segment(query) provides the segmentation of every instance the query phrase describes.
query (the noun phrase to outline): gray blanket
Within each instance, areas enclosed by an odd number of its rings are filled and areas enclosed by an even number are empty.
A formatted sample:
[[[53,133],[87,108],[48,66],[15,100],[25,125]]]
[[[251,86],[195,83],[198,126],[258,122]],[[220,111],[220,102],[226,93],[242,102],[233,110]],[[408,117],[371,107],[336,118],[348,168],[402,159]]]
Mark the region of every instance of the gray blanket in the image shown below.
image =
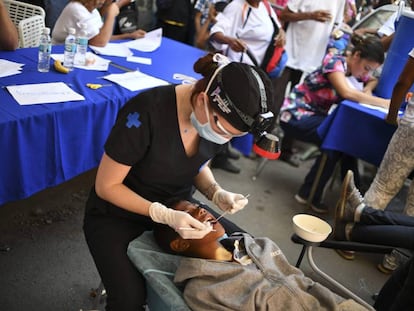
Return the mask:
[[[254,262],[249,265],[243,266],[235,262],[225,262],[176,256],[163,253],[156,244],[153,238],[152,232],[147,232],[130,243],[127,251],[130,258],[147,280],[149,306],[151,311],[164,311],[168,310],[181,311],[225,311],[259,311],[263,310],[274,311],[298,311],[303,310],[316,311],[320,310],[361,311],[366,309],[351,300],[346,300],[319,284],[306,277],[300,270],[290,265],[277,245],[268,238],[253,238],[248,235],[244,236],[246,251]]]
[[[254,238],[244,233],[245,250],[254,263],[244,266],[235,262],[224,262],[191,258],[183,258],[175,275],[175,281],[179,283],[185,283],[184,296],[186,302],[193,310],[202,311],[228,311],[233,310],[244,311],[290,311],[307,310],[311,311],[324,310],[367,310],[351,300],[347,301],[320,284],[305,276],[302,271],[289,264],[282,252],[274,242],[267,238]]]

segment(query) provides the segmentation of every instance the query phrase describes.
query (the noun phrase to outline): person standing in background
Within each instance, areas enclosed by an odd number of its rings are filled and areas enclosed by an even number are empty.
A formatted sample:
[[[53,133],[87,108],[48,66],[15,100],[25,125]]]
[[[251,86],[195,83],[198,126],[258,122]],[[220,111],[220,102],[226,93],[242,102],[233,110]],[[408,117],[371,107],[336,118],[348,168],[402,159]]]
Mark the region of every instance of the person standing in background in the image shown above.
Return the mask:
[[[355,22],[356,17],[357,13],[357,9],[355,0],[346,0],[346,2],[344,12],[344,22],[350,26],[352,26]]]
[[[344,16],[345,0],[289,0],[286,7],[280,14],[281,21],[288,24],[286,32],[286,44],[285,48],[288,55],[288,60],[281,77],[279,77],[274,85],[275,91],[275,101],[277,112],[279,112],[284,100],[286,88],[290,81],[292,89],[299,82],[303,74],[311,72],[321,66],[331,34],[334,29],[335,25],[341,25]],[[285,137],[282,143],[282,151],[280,159],[294,166],[299,166],[299,162],[294,155],[292,148],[292,142]]]
[[[15,50],[18,46],[18,34],[17,30],[10,17],[3,1],[4,0],[0,0],[0,27],[1,31],[0,40],[0,50]]]
[[[256,60],[258,64],[262,63],[267,48],[272,42],[276,45],[281,46],[285,46],[285,33],[281,26],[276,14],[273,10],[268,11],[262,0],[232,0],[226,7],[211,30],[211,35],[210,39],[214,45],[218,44],[220,48],[224,48],[224,52],[231,60],[246,63],[254,66],[254,62],[246,52],[249,50]],[[276,37],[273,37],[274,29],[272,18],[278,28]]]
[[[262,63],[267,49],[270,44],[281,46],[285,46],[285,33],[281,25],[275,12],[271,9],[270,5],[261,0],[232,0],[225,8],[222,13],[217,18],[217,22],[212,26],[210,40],[214,48],[221,50],[233,61],[245,63],[253,66],[254,62],[249,55],[250,54],[255,58],[258,64]],[[216,156],[211,163],[212,167],[221,168],[230,172],[237,173],[241,170],[231,163],[229,159],[229,153]],[[252,142],[247,135],[241,139],[245,155],[248,157],[252,147]],[[272,78],[272,84],[275,88],[274,81]],[[267,9],[267,5],[269,5],[269,10]]]
[[[157,28],[161,27],[163,31],[163,36],[191,45],[193,45],[194,37],[193,4],[191,0],[156,0],[157,10]]]

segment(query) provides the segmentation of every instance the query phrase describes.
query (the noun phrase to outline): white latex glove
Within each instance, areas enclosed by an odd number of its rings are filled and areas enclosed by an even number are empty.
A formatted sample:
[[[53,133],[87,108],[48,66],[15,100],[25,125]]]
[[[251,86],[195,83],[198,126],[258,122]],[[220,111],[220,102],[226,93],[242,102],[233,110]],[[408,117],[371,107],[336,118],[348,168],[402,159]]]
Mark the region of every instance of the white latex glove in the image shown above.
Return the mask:
[[[222,210],[228,212],[229,214],[233,214],[244,208],[248,203],[248,199],[244,196],[245,195],[233,193],[222,189],[218,189],[214,194],[212,200],[212,202],[216,205]]]
[[[182,238],[187,239],[201,239],[212,230],[212,224],[205,224],[199,221],[186,212],[181,211],[177,211],[173,209],[167,207],[157,202],[153,202],[149,208],[149,215],[153,221],[159,223],[166,224],[174,229]]]

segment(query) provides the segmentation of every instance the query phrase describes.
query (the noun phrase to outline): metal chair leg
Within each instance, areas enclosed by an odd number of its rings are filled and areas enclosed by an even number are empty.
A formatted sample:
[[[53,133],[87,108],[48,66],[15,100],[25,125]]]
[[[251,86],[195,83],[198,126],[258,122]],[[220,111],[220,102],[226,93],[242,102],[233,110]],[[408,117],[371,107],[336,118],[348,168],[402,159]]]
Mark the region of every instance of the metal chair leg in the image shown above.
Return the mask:
[[[268,160],[269,159],[263,158],[262,157],[259,161],[259,162],[256,167],[255,174],[256,175],[252,176],[252,180],[256,180],[258,176],[259,176],[263,169],[266,164],[267,164]]]
[[[307,247],[307,256],[309,264],[314,271],[316,273],[325,280],[333,286],[337,288],[341,291],[346,295],[365,307],[369,310],[375,311],[375,309],[369,304],[361,298],[355,294],[347,288],[319,269],[314,261],[312,251],[312,246],[308,246],[310,247]]]
[[[308,246],[304,245],[303,244],[301,252],[295,265],[296,268],[300,268],[301,263],[302,261],[307,248],[307,247]]]

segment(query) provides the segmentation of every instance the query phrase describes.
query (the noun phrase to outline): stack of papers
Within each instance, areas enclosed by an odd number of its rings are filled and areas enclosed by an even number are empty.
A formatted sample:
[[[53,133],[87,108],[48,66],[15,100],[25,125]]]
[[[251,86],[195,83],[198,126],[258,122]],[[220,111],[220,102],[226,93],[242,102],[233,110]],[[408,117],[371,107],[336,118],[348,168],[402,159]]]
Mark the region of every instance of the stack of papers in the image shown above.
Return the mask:
[[[20,74],[23,66],[25,65],[23,64],[14,62],[3,59],[0,59],[0,77],[4,77],[13,75],[18,74]]]

